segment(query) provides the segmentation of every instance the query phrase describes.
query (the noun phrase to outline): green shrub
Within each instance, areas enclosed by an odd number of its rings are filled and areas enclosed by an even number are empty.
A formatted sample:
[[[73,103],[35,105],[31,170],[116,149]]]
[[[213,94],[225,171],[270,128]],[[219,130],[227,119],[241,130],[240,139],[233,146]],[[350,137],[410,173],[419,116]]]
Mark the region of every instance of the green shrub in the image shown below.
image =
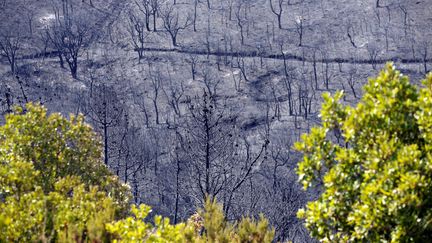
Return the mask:
[[[430,73],[423,82],[424,87],[419,90],[415,85],[410,84],[408,77],[402,75],[389,63],[378,77],[370,80],[364,88],[363,98],[355,107],[345,106],[339,102],[343,95],[340,91],[333,97],[325,93],[321,113],[322,126],[313,128],[309,134],[305,134],[295,147],[304,153],[303,160],[299,163],[297,172],[305,190],[318,182],[322,187],[324,193],[315,201],[309,202],[306,207],[298,212],[299,217],[305,219],[305,224],[313,237],[325,242],[349,242],[353,241],[368,242],[426,242],[432,233],[432,77]],[[343,140],[338,143],[330,137],[333,131],[342,134]]]
[[[0,128],[0,241],[53,241],[58,240],[63,242],[73,236],[75,241],[80,237],[84,239],[91,237],[96,225],[103,229],[105,224],[114,220],[114,216],[126,215],[129,205],[130,192],[128,187],[120,182],[101,162],[100,142],[96,135],[88,125],[84,124],[82,116],[72,117],[68,120],[57,114],[47,115],[47,110],[38,105],[28,104],[25,111],[18,108],[13,114],[7,115],[5,125]],[[103,237],[97,233],[95,237]]]

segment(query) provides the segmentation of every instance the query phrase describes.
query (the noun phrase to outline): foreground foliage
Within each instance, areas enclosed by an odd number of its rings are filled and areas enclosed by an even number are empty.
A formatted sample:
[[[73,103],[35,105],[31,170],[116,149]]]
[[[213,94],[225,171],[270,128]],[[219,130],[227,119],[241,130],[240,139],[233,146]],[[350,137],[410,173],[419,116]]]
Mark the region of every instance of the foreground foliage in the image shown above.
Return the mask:
[[[126,214],[129,207],[130,192],[128,186],[121,183],[101,162],[100,143],[96,135],[89,126],[85,124],[82,116],[73,116],[68,120],[57,114],[47,115],[47,110],[38,105],[28,104],[25,111],[19,108],[13,114],[7,115],[5,125],[0,128],[0,241],[66,241],[73,235],[78,235],[78,232],[87,232],[84,238],[101,237],[100,233],[94,233],[104,229],[104,224]]]
[[[264,242],[272,242],[274,235],[274,230],[269,230],[268,221],[261,216],[258,221],[250,218],[243,218],[239,223],[230,223],[224,218],[222,207],[214,201],[207,200],[204,209],[193,215],[187,222],[174,225],[169,225],[169,219],[156,216],[153,224],[147,223],[144,220],[150,212],[149,206],[142,205],[138,208],[132,207],[133,216],[127,218],[107,225],[107,229],[115,238],[125,242],[195,242],[199,243],[210,242],[249,242],[253,243]]]
[[[323,193],[317,200],[308,203],[306,207],[298,212],[299,217],[305,219],[305,225],[313,236],[324,242],[354,241],[369,242],[427,242],[432,232],[432,74],[429,74],[423,82],[424,87],[419,90],[409,82],[408,77],[402,75],[389,63],[378,77],[370,80],[364,88],[364,96],[356,107],[343,106],[340,101],[343,94],[338,92],[334,97],[325,94],[321,112],[322,126],[313,128],[310,133],[302,137],[302,141],[296,144],[296,148],[304,153],[304,158],[299,164],[297,173],[305,189],[317,184],[322,185]],[[338,140],[333,133],[342,135]]]
[[[238,224],[227,222],[222,212],[221,206],[214,202],[207,201],[205,209],[193,216],[188,222],[171,225],[168,218],[156,216],[153,224],[146,220],[151,208],[143,204],[138,207],[129,205],[130,193],[129,187],[118,180],[103,163],[100,141],[89,126],[85,124],[82,116],[73,116],[68,120],[57,114],[47,115],[47,110],[38,105],[28,104],[25,110],[17,108],[15,112],[6,117],[6,124],[0,128],[0,242],[105,242],[109,241],[124,242],[269,242],[273,239],[274,231],[269,229],[268,222],[262,217],[257,221],[247,218],[241,220]]]

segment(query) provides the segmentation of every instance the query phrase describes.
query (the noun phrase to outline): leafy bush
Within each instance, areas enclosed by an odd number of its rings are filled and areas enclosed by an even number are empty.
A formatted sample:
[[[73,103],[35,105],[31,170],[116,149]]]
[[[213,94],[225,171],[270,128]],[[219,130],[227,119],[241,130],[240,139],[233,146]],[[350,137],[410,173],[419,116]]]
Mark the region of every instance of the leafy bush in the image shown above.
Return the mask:
[[[13,114],[7,115],[5,125],[0,128],[0,241],[53,241],[58,240],[64,242],[73,236],[75,241],[78,234],[83,238],[93,237],[92,233],[97,226],[104,230],[104,224],[113,220],[115,216],[122,216],[128,211],[130,194],[128,187],[118,181],[101,162],[100,143],[96,135],[88,125],[84,124],[82,116],[72,117],[68,120],[57,114],[47,115],[47,110],[38,105],[28,104],[25,110],[17,108]]]
[[[305,134],[295,147],[304,153],[303,160],[299,163],[297,172],[305,190],[318,182],[323,188],[323,194],[315,201],[309,202],[306,207],[298,212],[299,217],[305,219],[305,225],[313,236],[324,242],[354,241],[371,242],[427,242],[432,232],[432,146],[432,73],[423,81],[424,87],[419,90],[409,82],[408,78],[395,69],[391,63],[374,79],[370,79],[364,90],[364,96],[356,107],[344,106],[339,102],[343,95],[340,91],[333,97],[325,93],[321,113],[322,126],[313,128],[309,134]],[[341,133],[343,141],[335,142],[331,132]]]
[[[230,223],[225,218],[221,206],[214,201],[208,199],[204,208],[195,214],[185,223],[174,225],[169,225],[169,219],[156,216],[154,221],[154,225],[144,221],[150,211],[150,207],[142,205],[138,208],[132,207],[133,216],[107,225],[108,231],[115,236],[114,238],[123,242],[142,242],[146,241],[151,242],[194,242],[198,243],[211,242],[248,242],[252,243],[265,242],[272,242],[274,235],[274,230],[269,229],[268,221],[261,216],[259,221],[249,218],[244,218],[239,222]]]

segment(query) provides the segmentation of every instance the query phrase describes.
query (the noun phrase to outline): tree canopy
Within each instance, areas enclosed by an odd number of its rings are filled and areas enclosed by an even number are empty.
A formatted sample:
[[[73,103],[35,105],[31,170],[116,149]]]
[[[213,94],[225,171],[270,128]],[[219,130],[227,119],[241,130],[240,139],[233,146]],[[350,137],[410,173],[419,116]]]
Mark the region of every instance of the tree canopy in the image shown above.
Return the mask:
[[[12,241],[61,240],[74,231],[80,232],[87,229],[88,222],[100,220],[98,227],[104,228],[103,221],[107,222],[126,214],[129,207],[130,192],[128,186],[122,183],[102,163],[100,140],[89,125],[85,125],[83,116],[72,116],[69,120],[58,114],[48,115],[46,109],[41,106],[29,103],[25,109],[17,108],[14,113],[6,116],[6,123],[0,129],[0,241]],[[97,223],[91,222],[92,227],[96,227]]]
[[[297,171],[299,178],[305,189],[316,186],[324,191],[317,200],[308,203],[305,208],[298,212],[298,216],[303,219],[312,236],[324,242],[352,241],[381,242],[425,242],[432,234],[432,137],[432,74],[428,74],[421,89],[410,83],[408,77],[403,75],[390,63],[385,67],[376,78],[371,78],[364,88],[364,95],[356,107],[346,106],[341,103],[343,93],[339,92],[332,96],[325,94],[321,112],[322,125],[311,129],[310,133],[302,136],[302,140],[295,145],[296,149],[304,153],[303,159],[298,165]]]

